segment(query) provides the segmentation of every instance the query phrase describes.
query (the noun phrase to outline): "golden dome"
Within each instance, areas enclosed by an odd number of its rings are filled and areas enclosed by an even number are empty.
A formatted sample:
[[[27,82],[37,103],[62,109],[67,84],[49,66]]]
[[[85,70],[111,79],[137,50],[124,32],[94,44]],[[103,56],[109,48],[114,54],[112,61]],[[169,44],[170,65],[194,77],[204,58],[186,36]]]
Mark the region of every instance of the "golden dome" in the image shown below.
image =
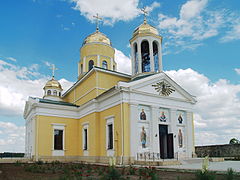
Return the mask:
[[[111,43],[109,38],[104,34],[98,31],[97,31],[92,34],[86,37],[83,44],[84,45],[88,43],[103,43],[111,46]]]
[[[150,25],[144,21],[144,23],[142,24],[134,30],[133,35],[134,36],[138,35],[139,34],[153,34],[158,35],[158,32],[156,28]]]
[[[61,84],[56,80],[53,78],[47,82],[43,89],[50,88],[58,89],[62,90]]]

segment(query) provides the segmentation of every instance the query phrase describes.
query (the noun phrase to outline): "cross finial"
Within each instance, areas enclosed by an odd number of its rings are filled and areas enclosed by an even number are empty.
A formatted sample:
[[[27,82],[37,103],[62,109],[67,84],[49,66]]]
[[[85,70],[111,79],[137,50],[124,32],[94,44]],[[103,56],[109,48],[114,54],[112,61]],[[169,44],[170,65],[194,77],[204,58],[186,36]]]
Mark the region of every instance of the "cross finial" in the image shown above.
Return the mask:
[[[97,12],[96,16],[94,16],[92,17],[96,19],[96,30],[98,33],[99,29],[99,21],[103,19],[100,17],[99,16]]]
[[[50,68],[52,71],[52,78],[54,78],[55,72],[55,70],[58,70],[53,63]]]
[[[146,17],[148,13],[148,10],[147,12],[146,7],[142,8],[141,10],[144,15],[144,24],[148,23],[147,22],[147,18]]]

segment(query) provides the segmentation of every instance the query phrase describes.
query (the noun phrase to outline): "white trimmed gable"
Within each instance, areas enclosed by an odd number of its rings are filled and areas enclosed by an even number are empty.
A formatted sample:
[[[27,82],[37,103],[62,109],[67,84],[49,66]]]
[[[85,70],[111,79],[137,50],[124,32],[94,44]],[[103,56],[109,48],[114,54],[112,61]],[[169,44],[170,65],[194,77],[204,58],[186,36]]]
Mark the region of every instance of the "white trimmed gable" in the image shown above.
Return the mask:
[[[196,101],[191,94],[190,94],[168,76],[164,73],[163,72],[157,74],[142,78],[142,79],[137,80],[126,83],[127,82],[119,82],[118,86],[128,88],[130,91],[135,92],[142,93],[150,95],[158,96],[164,98],[176,99],[183,101],[194,103],[196,103]],[[162,85],[163,83],[168,86],[167,93],[168,95],[162,95],[161,93],[161,89],[162,91],[160,84]]]

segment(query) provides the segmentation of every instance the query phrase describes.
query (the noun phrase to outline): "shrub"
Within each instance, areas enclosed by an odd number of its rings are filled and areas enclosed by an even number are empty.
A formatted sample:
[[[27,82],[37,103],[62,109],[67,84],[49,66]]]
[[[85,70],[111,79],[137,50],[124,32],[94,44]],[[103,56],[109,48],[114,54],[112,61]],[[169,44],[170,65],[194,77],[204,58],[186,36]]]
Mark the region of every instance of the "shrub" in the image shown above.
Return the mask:
[[[196,174],[196,180],[215,180],[215,174],[211,173],[210,172],[206,170],[207,171],[197,171]]]
[[[128,171],[130,176],[131,175],[135,175],[136,173],[136,168],[134,168],[134,167],[130,165]]]
[[[115,167],[111,166],[112,167],[109,167],[108,173],[102,178],[105,180],[119,180],[121,178],[121,174],[119,172]]]
[[[233,180],[234,178],[235,171],[231,168],[229,168],[227,169],[226,180]]]
[[[39,165],[43,165],[45,163],[41,160],[39,160],[35,162],[37,163],[35,164]]]

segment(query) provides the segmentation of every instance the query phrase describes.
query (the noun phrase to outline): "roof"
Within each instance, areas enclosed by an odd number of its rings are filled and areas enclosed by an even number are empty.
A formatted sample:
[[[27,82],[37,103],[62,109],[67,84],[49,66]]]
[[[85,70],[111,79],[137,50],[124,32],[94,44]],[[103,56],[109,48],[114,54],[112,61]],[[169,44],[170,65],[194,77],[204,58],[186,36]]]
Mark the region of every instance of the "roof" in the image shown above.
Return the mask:
[[[40,103],[46,103],[60,105],[68,106],[72,106],[79,107],[79,106],[75,104],[62,101],[56,101],[47,99],[37,98],[38,99]]]
[[[90,75],[94,70],[100,70],[102,72],[110,73],[115,75],[120,76],[126,77],[130,79],[131,77],[131,75],[124,73],[119,72],[106,69],[99,67],[94,66],[93,68],[82,76],[81,79],[80,79],[73,84],[63,95],[63,97],[71,91],[72,91],[74,87],[78,85],[81,81],[85,80],[86,76],[87,78],[89,74]]]

